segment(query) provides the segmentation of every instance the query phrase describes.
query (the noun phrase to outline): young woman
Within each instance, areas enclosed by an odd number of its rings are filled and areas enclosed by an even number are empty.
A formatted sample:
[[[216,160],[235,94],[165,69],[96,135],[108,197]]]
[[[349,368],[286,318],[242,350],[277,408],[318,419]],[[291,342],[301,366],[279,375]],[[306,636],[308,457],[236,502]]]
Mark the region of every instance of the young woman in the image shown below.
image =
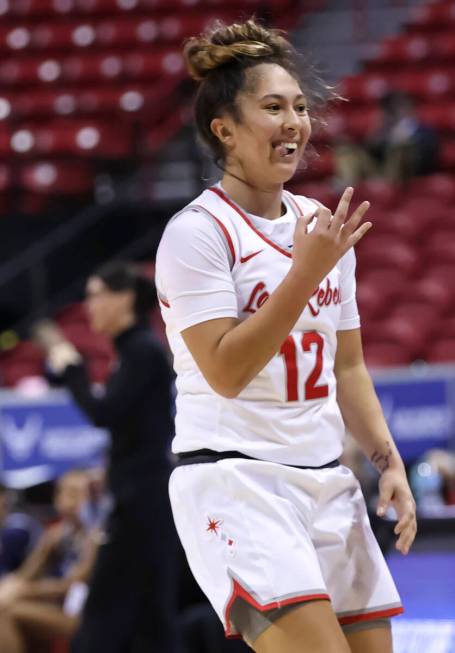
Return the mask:
[[[194,575],[224,623],[227,636],[240,635],[257,653],[389,653],[392,649],[389,618],[402,612],[399,596],[372,533],[359,485],[350,471],[338,463],[346,424],[380,473],[379,515],[392,504],[397,513],[397,549],[406,554],[416,534],[415,507],[401,459],[388,429],[363,360],[355,288],[353,247],[372,225],[361,221],[369,205],[365,201],[350,215],[351,187],[345,190],[334,215],[317,202],[285,192],[282,185],[294,175],[312,130],[308,108],[309,91],[299,80],[292,47],[276,32],[250,21],[216,29],[211,34],[189,40],[185,48],[188,70],[200,84],[194,109],[199,134],[223,169],[222,182],[204,192],[171,220],[164,233],[157,255],[157,286],[177,376],[176,435],[173,446],[181,461],[171,477],[170,492],[176,525]]]

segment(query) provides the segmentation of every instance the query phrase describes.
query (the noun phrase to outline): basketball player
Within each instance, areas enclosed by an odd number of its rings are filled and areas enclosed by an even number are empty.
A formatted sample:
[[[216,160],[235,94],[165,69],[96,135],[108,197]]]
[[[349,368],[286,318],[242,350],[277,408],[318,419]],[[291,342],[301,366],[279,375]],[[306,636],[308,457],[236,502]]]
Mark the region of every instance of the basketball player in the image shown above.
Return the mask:
[[[346,425],[380,473],[379,515],[393,505],[397,514],[397,548],[406,555],[416,533],[415,506],[401,459],[389,431],[363,361],[355,288],[353,247],[372,225],[361,221],[369,206],[366,201],[350,214],[351,188],[346,189],[333,216],[318,202],[285,192],[282,185],[294,175],[310,135],[309,90],[300,82],[290,44],[277,32],[251,22],[218,27],[210,34],[189,40],[184,49],[189,72],[199,83],[195,111],[198,133],[224,171],[221,183],[209,188],[174,217],[165,230],[157,256],[157,285],[177,376],[176,436],[172,447],[181,460],[171,477],[170,491],[175,521],[194,575],[224,623],[227,636],[241,636],[257,653],[391,653],[390,617],[402,612],[399,596],[372,533],[358,482],[349,470],[338,463]]]

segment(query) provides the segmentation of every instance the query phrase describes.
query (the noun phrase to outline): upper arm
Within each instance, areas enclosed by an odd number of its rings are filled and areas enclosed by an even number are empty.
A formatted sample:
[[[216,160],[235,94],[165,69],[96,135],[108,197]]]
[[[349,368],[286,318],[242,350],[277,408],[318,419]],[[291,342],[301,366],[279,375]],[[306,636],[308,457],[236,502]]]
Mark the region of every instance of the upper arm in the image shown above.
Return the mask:
[[[211,320],[197,324],[185,330],[181,333],[183,339],[187,347],[204,377],[214,390],[220,392],[222,387],[222,382],[216,362],[216,351],[218,346],[225,335],[239,323],[238,319],[228,317]]]
[[[335,374],[337,378],[344,370],[353,368],[359,365],[364,365],[364,361],[361,337],[361,331],[359,327],[358,329],[342,330],[337,332],[337,347],[335,361]]]
[[[192,212],[180,215],[167,228],[158,249],[156,268],[156,283],[159,294],[168,306],[162,311],[169,311],[170,315],[167,320],[180,332],[185,344],[208,383],[215,389],[219,388],[218,377],[214,355],[218,345],[226,333],[239,323],[238,314],[237,296],[231,270],[231,261],[224,237],[212,219],[200,213]]]
[[[341,314],[338,327],[339,331],[357,329],[360,325],[360,320],[356,298],[356,280],[355,276],[356,262],[355,253],[352,247],[341,259],[339,263],[340,269]]]
[[[227,317],[234,318],[238,317],[237,297],[231,271],[231,263],[225,241],[214,220],[203,214],[194,211],[181,214],[168,225],[159,246],[156,261],[156,284],[160,298],[166,302],[172,322],[179,332],[206,321]]]

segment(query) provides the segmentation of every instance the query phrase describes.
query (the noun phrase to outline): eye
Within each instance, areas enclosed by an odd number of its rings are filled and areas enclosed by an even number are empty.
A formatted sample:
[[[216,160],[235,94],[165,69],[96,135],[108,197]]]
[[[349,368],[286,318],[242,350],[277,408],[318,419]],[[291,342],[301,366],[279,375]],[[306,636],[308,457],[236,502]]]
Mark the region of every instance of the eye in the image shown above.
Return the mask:
[[[275,112],[280,110],[280,108],[279,104],[275,103],[270,105],[269,105],[265,108],[270,111],[274,111]]]
[[[304,104],[299,104],[296,108],[297,112],[301,114],[303,114],[307,112],[307,106]]]

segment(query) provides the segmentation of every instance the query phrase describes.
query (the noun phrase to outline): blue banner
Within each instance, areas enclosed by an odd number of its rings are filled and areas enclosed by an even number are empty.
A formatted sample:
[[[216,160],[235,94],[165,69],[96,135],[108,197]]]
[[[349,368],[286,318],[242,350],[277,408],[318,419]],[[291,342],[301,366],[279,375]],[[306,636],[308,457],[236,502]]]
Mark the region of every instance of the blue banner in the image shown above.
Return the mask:
[[[0,468],[2,481],[11,487],[25,487],[56,478],[69,468],[82,468],[102,464],[109,441],[108,433],[91,425],[79,410],[65,390],[53,390],[36,399],[29,398],[12,391],[0,392]],[[424,368],[418,371],[413,369],[397,370],[374,375],[375,386],[390,428],[405,462],[412,463],[427,450],[433,448],[455,449],[455,368]]]
[[[0,456],[3,482],[10,487],[22,488],[53,479],[72,468],[84,468],[103,464],[108,443],[108,433],[91,425],[77,407],[65,391],[51,391],[38,399],[31,399],[12,392],[0,392]]]
[[[404,374],[375,378],[375,385],[387,422],[405,462],[413,462],[426,451],[433,448],[455,448],[455,405],[454,400],[455,376],[442,374],[438,376],[429,371],[424,378],[416,377],[411,371]]]

